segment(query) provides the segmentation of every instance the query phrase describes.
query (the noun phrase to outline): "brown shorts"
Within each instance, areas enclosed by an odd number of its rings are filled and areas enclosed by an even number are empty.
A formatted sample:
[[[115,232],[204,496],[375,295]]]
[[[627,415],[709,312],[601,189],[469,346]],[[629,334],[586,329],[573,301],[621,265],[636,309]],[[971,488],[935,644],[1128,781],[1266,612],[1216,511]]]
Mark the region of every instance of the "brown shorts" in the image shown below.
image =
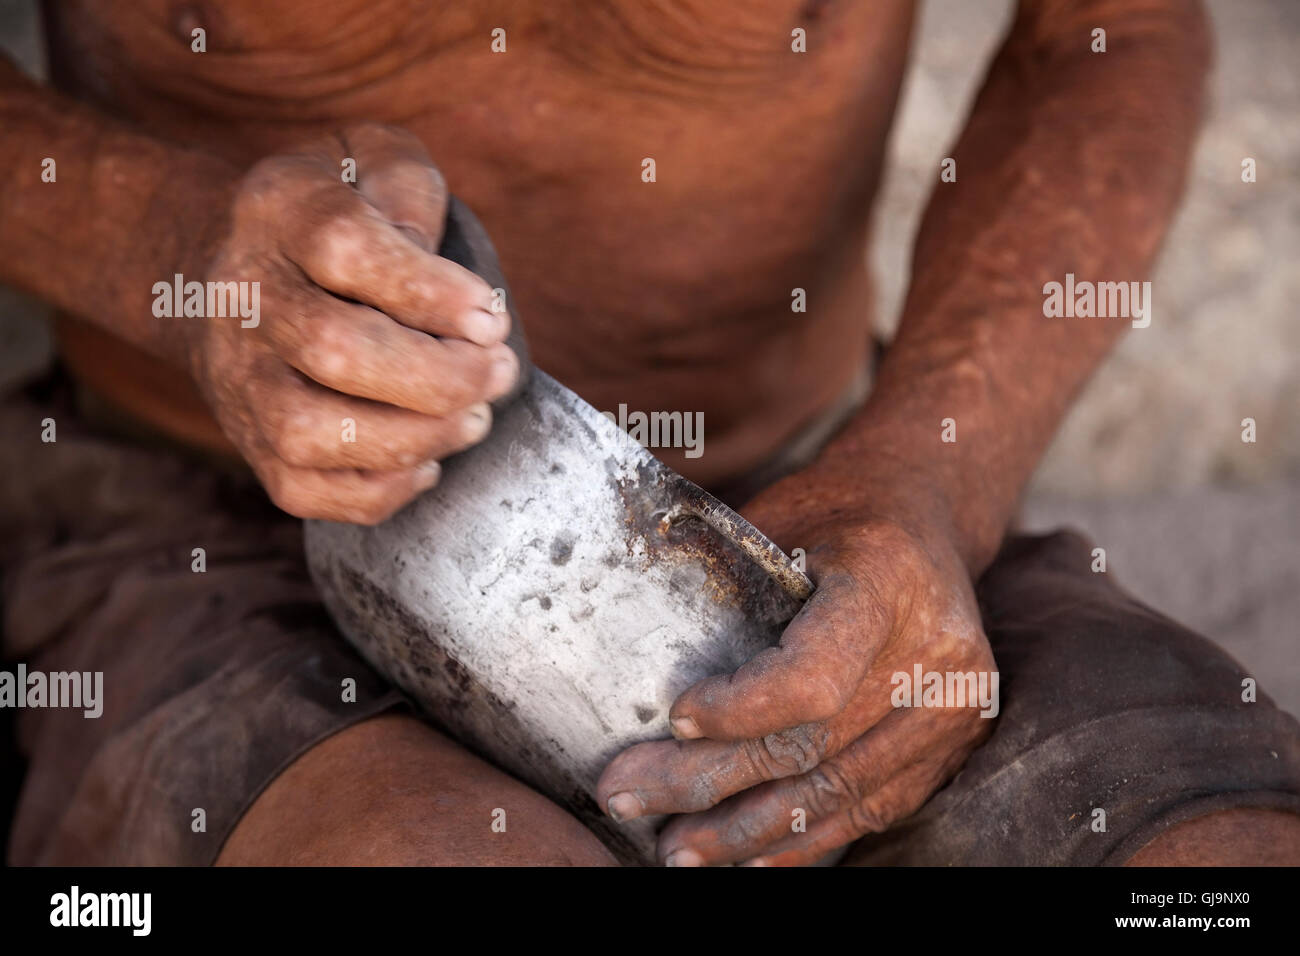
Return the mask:
[[[374,673],[335,632],[308,579],[302,551],[302,524],[274,508],[251,476],[227,474],[172,450],[148,447],[93,432],[77,416],[67,383],[57,375],[0,405],[0,438],[8,459],[0,475],[0,581],[3,585],[3,668],[12,672],[21,661],[29,672],[103,672],[103,715],[88,719],[79,708],[15,710],[18,749],[28,764],[9,840],[9,861],[15,864],[208,864],[245,810],[274,777],[316,742],[354,723],[403,703],[402,696]],[[54,419],[56,442],[42,442],[42,420]],[[344,700],[343,681],[356,681],[355,702]]]
[[[18,864],[207,864],[247,807],[293,759],[332,733],[405,702],[339,638],[313,592],[302,556],[301,523],[276,510],[250,477],[220,471],[174,450],[147,447],[91,430],[77,417],[66,385],[57,375],[0,404],[0,441],[8,459],[0,475],[0,571],[3,587],[3,669],[103,672],[103,716],[88,719],[80,709],[24,709],[10,712],[26,770],[10,837],[9,860]],[[909,821],[862,847],[872,861],[907,863],[1099,863],[1120,861],[1166,826],[1209,810],[1243,806],[1300,810],[1300,727],[1263,696],[1253,705],[1241,701],[1242,670],[1220,650],[1124,595],[1105,574],[1091,574],[1089,547],[1075,535],[1011,540],[979,588],[1000,675],[1002,711],[994,733],[957,778]],[[56,442],[40,440],[46,418],[55,419]],[[1105,832],[1092,828],[1095,807],[1108,812]]]

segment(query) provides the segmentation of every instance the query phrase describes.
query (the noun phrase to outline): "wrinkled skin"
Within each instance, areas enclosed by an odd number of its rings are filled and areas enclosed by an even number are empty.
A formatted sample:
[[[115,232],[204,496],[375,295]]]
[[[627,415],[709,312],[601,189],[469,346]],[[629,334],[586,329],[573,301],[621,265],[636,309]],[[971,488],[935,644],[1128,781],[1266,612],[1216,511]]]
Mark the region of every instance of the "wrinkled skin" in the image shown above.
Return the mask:
[[[679,696],[670,713],[676,740],[646,743],[627,749],[610,764],[599,782],[598,799],[619,819],[654,813],[678,813],[660,835],[658,857],[671,865],[741,864],[806,865],[868,833],[877,832],[918,809],[960,766],[993,726],[975,707],[893,707],[890,676],[921,662],[923,670],[989,672],[995,668],[966,569],[949,543],[882,516],[863,516],[814,528],[795,519],[788,490],[801,484],[797,477],[775,486],[746,509],[746,516],[785,541],[808,542],[808,571],[818,589],[785,632],[779,645],[756,656],[734,674],[705,679]]]
[[[504,343],[510,324],[506,311],[492,311],[491,289],[470,271],[433,253],[441,239],[448,195],[444,180],[415,136],[392,127],[364,126],[255,164],[235,186],[229,230],[216,250],[205,277],[213,281],[260,281],[261,310],[274,318],[250,327],[229,320],[191,325],[193,374],[223,429],[281,508],[299,516],[369,524],[381,521],[439,479],[439,460],[482,440],[491,428],[489,401],[507,392],[519,374],[517,358]],[[340,179],[341,157],[354,157],[360,172],[355,189]],[[345,421],[365,440],[340,441]]]

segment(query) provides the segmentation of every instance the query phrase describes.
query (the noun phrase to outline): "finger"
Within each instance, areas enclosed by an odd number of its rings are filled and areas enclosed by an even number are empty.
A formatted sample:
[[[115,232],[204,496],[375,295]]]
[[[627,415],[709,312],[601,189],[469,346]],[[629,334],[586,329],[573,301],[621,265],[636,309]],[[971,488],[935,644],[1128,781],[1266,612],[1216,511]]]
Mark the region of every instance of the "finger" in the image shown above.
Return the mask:
[[[872,833],[879,833],[916,812],[922,807],[935,788],[935,780],[939,773],[934,765],[928,762],[920,762],[905,768],[877,790],[832,817],[817,821],[804,834],[792,833],[765,848],[760,855],[740,862],[747,866],[813,866],[833,851]]]
[[[255,422],[263,441],[281,460],[292,466],[317,469],[355,469],[382,471],[407,469],[432,460],[441,460],[484,439],[491,425],[491,408],[485,402],[438,418],[390,405],[348,397],[319,385],[284,366],[283,382],[266,397]]]
[[[911,711],[895,711],[844,750],[804,774],[761,785],[729,799],[711,811],[674,817],[661,833],[658,846],[661,859],[694,860],[703,865],[746,860],[762,852],[765,846],[789,836],[796,827],[811,827],[817,821],[829,819],[881,788],[889,779],[942,744],[942,726]]]
[[[344,302],[320,293],[302,292],[297,302],[275,307],[267,330],[283,360],[320,384],[335,391],[433,416],[443,416],[493,399],[509,390],[518,374],[518,360],[508,346],[501,344],[484,347],[456,339],[440,339],[406,328],[367,306]]]
[[[751,740],[737,742],[706,740],[688,741],[662,740],[633,745],[613,759],[597,784],[597,802],[619,822],[645,815],[671,813],[692,813],[713,807],[724,799],[764,782],[805,773],[839,749],[839,737],[825,724],[810,724]]]
[[[349,128],[341,137],[348,153],[356,161],[357,189],[366,200],[424,251],[434,253],[441,243],[447,211],[448,191],[444,178],[433,162],[420,139],[407,130],[378,124],[367,124]]]
[[[821,581],[817,591],[783,633],[780,645],[764,650],[731,675],[716,676],[697,683],[680,696],[669,711],[674,734],[689,739],[700,737],[727,740],[760,738],[783,729],[830,719],[847,707],[877,651],[887,638],[890,621],[883,602],[849,575],[831,574]]]
[[[433,462],[405,470],[380,472],[345,469],[329,471],[294,467],[282,461],[267,449],[259,448],[248,456],[249,462],[272,500],[280,509],[296,517],[368,525],[377,524],[385,520],[419,494],[436,484],[441,474],[440,464]]]
[[[880,723],[893,709],[888,694],[858,694],[852,703],[829,721],[805,724],[758,738],[732,742],[706,739],[687,741],[656,741],[635,745],[616,756],[598,781],[597,800],[606,811],[621,821],[648,814],[693,813],[712,807],[727,798],[762,783],[805,774]]]
[[[470,270],[418,247],[354,190],[337,190],[329,193],[331,210],[318,229],[293,232],[285,239],[284,254],[319,286],[339,296],[369,305],[412,329],[486,345],[503,342],[511,325],[507,314],[491,312],[491,288]]]

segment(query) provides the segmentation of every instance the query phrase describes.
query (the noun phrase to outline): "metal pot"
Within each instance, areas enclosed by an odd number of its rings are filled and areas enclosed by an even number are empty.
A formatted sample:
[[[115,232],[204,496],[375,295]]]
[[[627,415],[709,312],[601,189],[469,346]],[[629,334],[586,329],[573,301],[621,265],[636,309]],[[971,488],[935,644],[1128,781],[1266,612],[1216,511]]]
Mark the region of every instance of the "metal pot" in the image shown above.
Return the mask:
[[[485,442],[445,462],[441,483],[377,528],[308,521],[305,546],[314,580],[341,631],[375,667],[406,692],[436,722],[467,746],[574,812],[625,862],[653,862],[657,817],[615,825],[593,801],[597,780],[610,759],[632,743],[669,736],[667,714],[674,697],[701,678],[734,670],[775,641],[813,589],[810,582],[773,543],[731,509],[655,459],[606,417],[547,375],[533,368],[523,392],[502,405]],[[442,251],[502,286],[495,258],[477,222],[457,204]]]

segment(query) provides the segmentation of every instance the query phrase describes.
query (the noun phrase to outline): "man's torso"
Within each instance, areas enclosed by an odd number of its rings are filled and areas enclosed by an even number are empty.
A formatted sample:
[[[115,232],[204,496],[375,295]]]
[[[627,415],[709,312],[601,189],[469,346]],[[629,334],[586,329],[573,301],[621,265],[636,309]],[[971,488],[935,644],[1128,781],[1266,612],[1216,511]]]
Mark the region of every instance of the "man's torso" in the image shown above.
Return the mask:
[[[906,55],[912,16],[910,0],[860,4],[775,0],[723,4],[692,0],[591,5],[488,2],[466,5],[396,0],[112,4],[68,0],[49,9],[52,72],[59,86],[166,139],[205,147],[243,166],[301,140],[365,120],[404,126],[421,137],[454,190],[476,211],[494,238],[537,363],[602,410],[704,412],[706,455],[686,460],[677,449],[655,449],[669,464],[703,484],[725,482],[765,459],[848,390],[866,358],[871,316],[864,256],[867,218]],[[92,330],[64,322],[60,338],[72,369],[131,412],[194,441],[205,426],[198,400],[178,378],[118,345],[111,364]],[[807,312],[790,309],[795,288],[806,290]],[[795,29],[806,30],[807,53],[792,50]],[[190,49],[195,28],[204,29],[206,53]],[[504,29],[505,53],[491,49],[496,28]],[[646,158],[654,160],[654,182],[643,179]]]

